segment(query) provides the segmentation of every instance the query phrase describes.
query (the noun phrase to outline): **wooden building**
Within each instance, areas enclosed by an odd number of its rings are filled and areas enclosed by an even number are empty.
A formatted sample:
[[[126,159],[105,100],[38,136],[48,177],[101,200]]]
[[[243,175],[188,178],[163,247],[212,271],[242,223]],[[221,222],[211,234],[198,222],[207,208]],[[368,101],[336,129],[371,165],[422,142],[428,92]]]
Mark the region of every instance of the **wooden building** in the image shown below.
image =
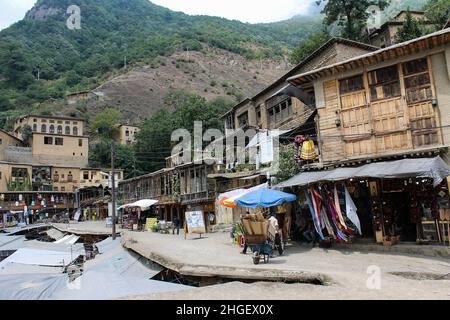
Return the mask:
[[[445,179],[438,186],[430,178],[420,178],[420,163],[441,163],[439,171],[445,174],[449,171],[438,157],[450,164],[450,29],[445,29],[413,40],[391,46],[291,77],[288,82],[311,95],[315,102],[320,166],[323,170],[316,173],[301,173],[290,181],[303,177],[308,180],[307,185],[324,184],[337,186],[334,181],[339,180],[339,187],[346,186],[355,200],[364,235],[373,235],[378,242],[389,243],[398,237],[403,241],[442,240],[448,239],[447,231],[441,229],[444,217],[450,212],[449,186]],[[395,173],[379,179],[375,173],[355,179],[358,170],[375,163],[378,167],[395,165],[392,161],[407,161],[417,168],[407,176],[396,177]],[[332,175],[344,169],[347,174],[333,180],[328,180],[320,174]],[[434,236],[429,235],[429,227],[434,227]],[[289,181],[281,183],[287,186],[296,186]]]
[[[257,127],[260,129],[292,129],[304,123],[305,119],[309,117],[313,112],[307,105],[313,104],[313,100],[304,101],[304,96],[300,95],[296,96],[289,91],[286,81],[289,77],[342,61],[350,58],[356,56],[377,50],[379,48],[362,43],[341,38],[332,38],[326,43],[304,60],[283,76],[251,98],[247,98],[233,108],[221,117],[224,121],[225,131],[232,129],[236,130],[245,126]]]
[[[378,47],[383,48],[399,43],[398,34],[399,30],[403,25],[406,20],[407,15],[408,11],[400,11],[396,16],[386,22],[378,28],[370,31],[369,36],[371,44]],[[426,27],[433,25],[425,16],[425,12],[421,11],[409,11],[413,19],[418,21]]]
[[[403,156],[407,154],[423,154],[427,152],[446,151],[450,143],[450,98],[448,94],[450,87],[450,48],[449,41],[450,28],[423,37],[317,69],[289,78],[289,82],[301,89],[313,89],[310,94],[314,96],[318,113],[317,122],[321,155],[321,163],[326,166],[344,162],[373,159],[388,156]]]
[[[138,177],[119,182],[119,198],[121,202],[125,204],[144,199],[149,199],[158,200],[157,207],[160,219],[166,221],[173,221],[174,217],[178,217],[182,223],[184,220],[184,213],[188,210],[199,209],[206,213],[215,213],[215,202],[216,194],[213,181],[208,180],[208,174],[216,172],[217,166],[213,165],[189,163],[173,163],[170,157],[166,159],[167,167],[158,171]],[[206,224],[216,224],[216,221],[212,221]]]

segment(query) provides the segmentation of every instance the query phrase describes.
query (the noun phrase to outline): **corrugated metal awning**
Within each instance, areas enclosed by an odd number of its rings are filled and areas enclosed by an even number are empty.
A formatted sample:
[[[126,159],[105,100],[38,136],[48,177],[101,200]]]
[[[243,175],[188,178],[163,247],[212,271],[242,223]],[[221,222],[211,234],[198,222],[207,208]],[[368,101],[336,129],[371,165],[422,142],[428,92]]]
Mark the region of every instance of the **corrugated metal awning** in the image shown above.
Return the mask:
[[[439,185],[446,177],[450,176],[450,167],[439,157],[429,158],[406,159],[395,161],[373,163],[357,167],[339,168],[327,171],[307,172],[301,173],[290,179],[273,187],[277,189],[296,186],[303,186],[323,181],[340,181],[352,178],[406,178],[413,177],[433,179],[434,186]]]

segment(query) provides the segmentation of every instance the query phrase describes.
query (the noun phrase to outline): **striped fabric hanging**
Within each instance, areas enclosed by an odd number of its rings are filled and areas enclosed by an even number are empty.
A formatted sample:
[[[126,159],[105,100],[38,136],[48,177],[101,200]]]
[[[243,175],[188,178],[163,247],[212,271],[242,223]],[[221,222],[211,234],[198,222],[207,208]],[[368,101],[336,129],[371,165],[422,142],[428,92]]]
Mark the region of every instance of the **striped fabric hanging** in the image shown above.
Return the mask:
[[[341,208],[340,207],[339,197],[337,187],[338,186],[334,185],[334,196],[335,208],[339,218],[339,220],[342,226],[344,226],[345,229],[349,229],[348,228],[343,217]]]
[[[318,234],[321,240],[324,240],[324,237],[315,211],[313,205],[313,203],[309,194],[308,191],[305,191],[305,193],[308,204],[311,214],[314,224],[316,231]]]

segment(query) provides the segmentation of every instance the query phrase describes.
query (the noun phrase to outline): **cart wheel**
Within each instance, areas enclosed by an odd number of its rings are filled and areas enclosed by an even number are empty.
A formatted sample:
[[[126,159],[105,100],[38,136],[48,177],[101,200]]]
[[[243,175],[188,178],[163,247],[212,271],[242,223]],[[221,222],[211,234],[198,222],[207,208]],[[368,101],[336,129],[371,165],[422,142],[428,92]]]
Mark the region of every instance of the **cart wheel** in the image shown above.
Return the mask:
[[[278,252],[280,256],[283,254],[284,250],[283,251],[283,247],[284,246],[280,245],[278,247]]]
[[[253,263],[256,265],[258,265],[260,261],[260,257],[259,252],[254,252],[253,255]]]

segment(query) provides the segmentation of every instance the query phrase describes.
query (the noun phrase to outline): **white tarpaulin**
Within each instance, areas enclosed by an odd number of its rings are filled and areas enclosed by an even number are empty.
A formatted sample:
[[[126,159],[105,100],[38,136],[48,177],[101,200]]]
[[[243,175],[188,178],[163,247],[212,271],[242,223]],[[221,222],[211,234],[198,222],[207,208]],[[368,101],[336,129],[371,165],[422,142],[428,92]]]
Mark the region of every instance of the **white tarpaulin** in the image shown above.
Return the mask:
[[[69,244],[71,245],[76,243],[80,237],[76,235],[67,235],[62,238],[54,242],[54,243],[59,244]]]
[[[173,283],[149,280],[161,271],[161,267],[147,264],[145,259],[123,248],[119,240],[113,241],[109,238],[97,244],[100,254],[92,260],[87,261],[84,265],[84,273],[74,281],[69,283],[67,274],[55,274],[57,268],[27,265],[22,265],[12,262],[5,263],[4,268],[0,268],[0,299],[23,299],[34,300],[38,299],[53,300],[68,300],[72,299],[93,300],[115,299],[127,296],[142,295],[163,292],[170,292],[191,289],[191,287]],[[25,273],[15,272],[21,270]]]
[[[412,177],[433,179],[434,186],[439,185],[446,177],[450,176],[450,167],[439,157],[429,158],[406,159],[394,161],[373,163],[357,167],[353,167],[339,168],[327,171],[307,172],[301,173],[290,179],[273,187],[278,189],[295,186],[302,186],[323,181],[337,181],[346,180],[352,178],[407,178]]]
[[[63,238],[64,238],[65,234],[62,232],[54,228],[52,228],[48,230],[47,229],[46,233],[48,236],[57,241]]]
[[[144,211],[147,210],[152,206],[158,203],[158,201],[157,200],[145,199],[144,200],[140,200],[136,202],[129,204],[124,205],[119,207],[118,210],[131,207],[137,207],[142,208],[140,209]]]
[[[80,251],[64,252],[60,251],[40,250],[38,249],[24,248],[19,249],[13,254],[1,262],[0,263],[0,267],[4,264],[11,262],[16,263],[31,265],[46,266],[67,266],[73,261],[81,254]]]

